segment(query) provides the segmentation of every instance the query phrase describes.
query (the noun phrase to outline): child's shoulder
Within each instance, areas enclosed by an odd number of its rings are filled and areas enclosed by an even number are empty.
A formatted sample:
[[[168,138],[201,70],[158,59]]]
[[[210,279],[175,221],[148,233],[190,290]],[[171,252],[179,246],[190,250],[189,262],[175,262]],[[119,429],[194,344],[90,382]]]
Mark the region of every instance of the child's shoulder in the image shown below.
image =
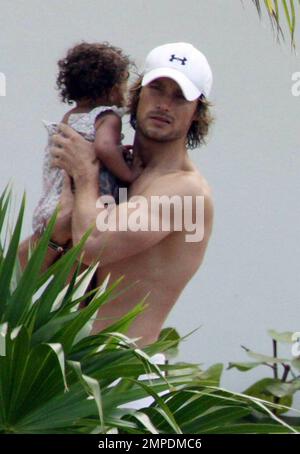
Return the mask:
[[[70,117],[74,115],[74,116],[83,115],[85,115],[89,113],[87,112],[83,112],[78,110],[78,107],[74,107],[65,113],[61,121],[63,123],[64,123],[68,124],[69,122]]]
[[[117,115],[120,119],[125,113],[125,109],[114,106],[98,106],[87,112],[79,112],[74,109],[66,113],[62,121],[67,123],[71,125],[78,122],[83,122],[87,124],[94,125],[97,119],[101,116],[105,114],[113,113]]]
[[[119,117],[121,118],[125,113],[125,109],[124,108],[120,108],[116,106],[99,106],[91,110],[89,114],[93,122],[94,122],[102,115],[111,113],[115,114]]]
[[[70,116],[71,114],[72,116],[72,110],[71,110],[66,113],[64,115],[61,121],[63,123],[64,123],[68,124],[68,120]]]

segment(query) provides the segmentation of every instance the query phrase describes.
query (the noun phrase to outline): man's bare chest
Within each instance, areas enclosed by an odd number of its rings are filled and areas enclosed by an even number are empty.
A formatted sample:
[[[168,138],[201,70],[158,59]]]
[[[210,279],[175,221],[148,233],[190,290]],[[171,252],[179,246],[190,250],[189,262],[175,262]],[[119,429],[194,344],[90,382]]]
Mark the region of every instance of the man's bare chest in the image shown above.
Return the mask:
[[[142,195],[153,182],[153,180],[158,177],[152,173],[153,174],[143,174],[133,182],[130,186],[128,190],[128,196],[129,198],[135,195]]]

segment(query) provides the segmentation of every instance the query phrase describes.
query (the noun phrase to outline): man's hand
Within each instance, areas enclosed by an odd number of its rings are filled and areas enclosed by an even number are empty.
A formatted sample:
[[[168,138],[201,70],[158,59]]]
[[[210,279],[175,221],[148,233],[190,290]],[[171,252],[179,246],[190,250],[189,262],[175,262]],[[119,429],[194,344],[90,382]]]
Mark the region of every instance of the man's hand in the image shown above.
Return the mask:
[[[74,200],[74,196],[71,189],[71,179],[68,174],[64,171],[64,182],[59,204],[59,210],[57,215],[56,222],[51,238],[54,242],[58,244],[63,245],[67,244],[72,238],[72,213]]]
[[[97,178],[99,174],[99,161],[96,157],[93,144],[84,139],[83,137],[66,124],[61,123],[59,126],[60,134],[53,135],[53,145],[51,151],[53,157],[52,166],[60,168],[65,170],[69,176],[74,178],[76,188],[76,182],[82,179],[86,181]]]
[[[129,162],[131,170],[134,176],[134,180],[140,176],[143,171],[145,167],[141,159],[139,154],[135,151],[131,151],[133,150],[133,145],[123,145],[123,153],[124,159],[128,162]]]

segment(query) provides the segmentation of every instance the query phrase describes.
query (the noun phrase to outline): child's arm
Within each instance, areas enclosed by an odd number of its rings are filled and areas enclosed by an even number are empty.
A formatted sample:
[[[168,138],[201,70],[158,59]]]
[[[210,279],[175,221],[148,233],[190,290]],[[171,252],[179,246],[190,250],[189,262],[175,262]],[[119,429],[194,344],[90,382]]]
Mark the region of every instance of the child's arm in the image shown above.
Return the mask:
[[[125,182],[131,183],[137,176],[136,172],[134,172],[128,167],[121,151],[120,152],[121,129],[122,125],[119,116],[112,112],[103,114],[96,120],[95,124],[96,134],[94,143],[96,155],[100,160],[116,177]]]

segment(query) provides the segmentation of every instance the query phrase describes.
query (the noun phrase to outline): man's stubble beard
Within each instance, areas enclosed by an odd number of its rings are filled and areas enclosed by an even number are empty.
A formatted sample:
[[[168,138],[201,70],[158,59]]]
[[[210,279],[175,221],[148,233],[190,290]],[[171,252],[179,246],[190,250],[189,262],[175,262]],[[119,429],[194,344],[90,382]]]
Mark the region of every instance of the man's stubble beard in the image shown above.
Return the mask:
[[[165,132],[149,127],[143,125],[143,122],[137,122],[136,125],[136,131],[143,137],[149,140],[151,140],[155,142],[162,142],[160,143],[172,142],[181,138],[181,134],[180,133],[175,131]]]

